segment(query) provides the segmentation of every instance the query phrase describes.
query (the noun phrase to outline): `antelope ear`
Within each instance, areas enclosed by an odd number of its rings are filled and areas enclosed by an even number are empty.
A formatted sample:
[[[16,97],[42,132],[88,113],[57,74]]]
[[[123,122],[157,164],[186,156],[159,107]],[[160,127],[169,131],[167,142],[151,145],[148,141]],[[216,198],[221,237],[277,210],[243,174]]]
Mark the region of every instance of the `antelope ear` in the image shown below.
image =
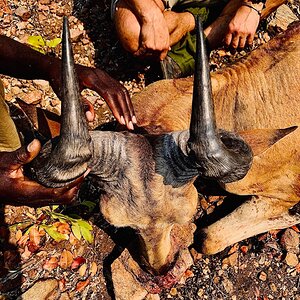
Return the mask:
[[[37,108],[37,113],[38,129],[41,134],[49,139],[51,139],[59,135],[60,134],[61,120],[60,116],[52,112],[45,110],[46,109]]]
[[[298,126],[287,127],[289,128],[279,129],[258,129],[250,130],[239,132],[239,134],[251,148],[254,155],[254,156],[258,156],[259,155],[265,151],[278,141],[284,137],[298,128]]]

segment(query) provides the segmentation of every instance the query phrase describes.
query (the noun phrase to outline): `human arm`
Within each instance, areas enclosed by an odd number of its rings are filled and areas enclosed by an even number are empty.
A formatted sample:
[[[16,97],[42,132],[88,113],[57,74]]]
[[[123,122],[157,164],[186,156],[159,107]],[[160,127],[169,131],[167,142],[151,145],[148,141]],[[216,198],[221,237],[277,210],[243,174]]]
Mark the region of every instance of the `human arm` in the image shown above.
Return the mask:
[[[157,3],[153,0],[125,0],[126,3],[130,8],[138,20],[140,24],[140,35],[139,48],[134,54],[138,56],[158,56],[161,61],[165,58],[170,47],[169,34],[168,26],[163,14],[163,7],[159,7]]]
[[[69,184],[65,187],[59,188],[47,188],[29,179],[24,175],[23,170],[24,166],[35,158],[39,153],[41,146],[38,140],[35,140],[26,147],[22,147],[15,151],[9,152],[0,152],[0,203],[15,205],[40,206],[59,204],[71,204],[78,191],[80,184],[83,181],[84,175]]]
[[[0,35],[0,73],[6,75],[18,78],[27,79],[43,79],[49,81],[56,94],[60,97],[61,82],[60,78],[61,60],[57,58],[44,55],[34,50],[27,46],[7,37]],[[132,129],[132,123],[135,123],[134,110],[128,93],[124,86],[112,78],[105,72],[99,69],[85,67],[77,64],[76,68],[81,88],[87,87],[96,91],[104,98],[117,120],[121,123],[126,124],[129,129]]]

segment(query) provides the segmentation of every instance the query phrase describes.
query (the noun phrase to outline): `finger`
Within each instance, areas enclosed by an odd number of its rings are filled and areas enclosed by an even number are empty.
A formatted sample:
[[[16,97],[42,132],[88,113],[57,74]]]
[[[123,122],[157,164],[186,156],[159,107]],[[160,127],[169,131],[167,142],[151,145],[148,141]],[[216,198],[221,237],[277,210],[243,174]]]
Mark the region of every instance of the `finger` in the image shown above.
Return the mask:
[[[161,61],[164,60],[167,55],[168,51],[169,50],[165,50],[163,51],[162,51],[159,57],[159,58]]]
[[[95,111],[93,106],[87,99],[83,98],[84,109],[85,111],[86,117],[88,122],[92,122],[94,120],[95,116]]]
[[[254,39],[254,35],[249,35],[247,38],[247,44],[251,46],[253,43]]]
[[[232,38],[232,34],[230,33],[226,35],[224,41],[225,45],[229,46],[231,44]]]
[[[246,36],[242,36],[244,37],[240,37],[239,44],[239,48],[244,48],[246,43]]]
[[[239,35],[236,35],[232,38],[231,45],[235,50],[239,45],[240,36]]]
[[[41,149],[41,145],[39,141],[35,139],[26,147],[22,147],[15,151],[9,153],[9,157],[7,159],[7,163],[10,164],[10,169],[14,170],[20,168],[20,166],[21,166],[30,162],[37,156]]]

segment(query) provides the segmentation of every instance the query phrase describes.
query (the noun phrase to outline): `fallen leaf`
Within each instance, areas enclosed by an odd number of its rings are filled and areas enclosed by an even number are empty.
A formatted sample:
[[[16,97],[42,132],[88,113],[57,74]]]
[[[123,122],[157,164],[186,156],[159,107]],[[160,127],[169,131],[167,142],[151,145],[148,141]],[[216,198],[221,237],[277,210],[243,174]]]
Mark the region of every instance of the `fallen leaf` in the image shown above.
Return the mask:
[[[70,225],[67,223],[62,223],[57,227],[57,231],[62,234],[70,234],[71,230],[70,229]]]
[[[43,270],[44,269],[48,271],[51,271],[56,268],[58,267],[58,261],[57,257],[52,256],[51,258],[47,260],[43,266]]]
[[[29,232],[29,240],[34,244],[37,246],[40,244],[40,235],[39,231],[36,226],[35,226],[31,227],[31,228]]]
[[[30,252],[27,246],[26,245],[22,254],[21,253],[21,257],[24,261],[25,260],[29,259],[32,254],[31,250]]]
[[[60,257],[60,259],[58,263],[61,268],[66,269],[71,266],[71,265],[73,261],[73,256],[71,252],[65,249],[64,249]]]
[[[37,245],[31,241],[30,240],[27,244],[28,250],[33,253],[39,251],[37,250],[41,247],[38,245]]]
[[[82,265],[81,266],[78,270],[78,273],[80,276],[84,276],[86,272],[87,268],[87,264],[85,263]]]
[[[17,242],[21,239],[22,235],[23,235],[21,230],[19,229],[18,229],[15,235],[16,240]]]
[[[76,287],[76,291],[80,291],[79,292],[83,290],[90,282],[90,281],[89,277],[87,280],[83,281],[77,283]]]
[[[25,234],[19,239],[18,244],[20,247],[24,248],[26,244],[29,239],[29,235],[27,234]]]
[[[249,248],[247,245],[244,245],[240,247],[241,252],[245,254],[246,253],[248,252]]]
[[[60,279],[58,283],[60,291],[63,291],[65,289],[65,285],[66,281],[63,277],[62,279]]]
[[[97,273],[98,266],[97,265],[95,262],[92,262],[90,269],[90,275],[93,276]]]
[[[75,258],[74,259],[71,265],[71,267],[72,271],[74,269],[80,268],[78,267],[83,264],[84,262],[85,264],[86,259],[80,256],[79,256]]]

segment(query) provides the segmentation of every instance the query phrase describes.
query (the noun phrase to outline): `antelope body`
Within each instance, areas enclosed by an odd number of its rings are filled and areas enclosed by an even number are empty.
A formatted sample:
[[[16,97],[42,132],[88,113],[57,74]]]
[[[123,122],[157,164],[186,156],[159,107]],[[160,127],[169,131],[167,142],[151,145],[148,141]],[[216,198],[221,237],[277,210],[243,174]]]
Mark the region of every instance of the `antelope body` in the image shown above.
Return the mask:
[[[217,72],[211,73],[213,95],[216,120],[218,127],[240,133],[247,140],[246,131],[254,133],[256,129],[269,129],[269,134],[274,129],[300,125],[300,65],[299,61],[300,53],[300,22],[296,22],[287,31],[255,50],[245,59]],[[211,254],[219,252],[229,245],[246,238],[273,229],[279,229],[288,227],[300,222],[299,216],[288,210],[298,203],[300,199],[300,129],[297,128],[266,151],[257,150],[261,153],[254,157],[253,163],[245,178],[236,182],[223,185],[224,190],[237,195],[252,195],[252,198],[242,205],[229,215],[199,232],[203,243],[199,246],[204,253]],[[139,117],[140,125],[149,132],[180,130],[189,126],[192,98],[192,91],[193,81],[191,77],[186,79],[164,80],[150,85],[133,99],[136,113]],[[258,147],[261,141],[253,141],[250,146]],[[145,99],[156,99],[151,102]]]
[[[200,53],[196,66],[194,90],[190,79],[182,80],[161,81],[150,86],[135,98],[135,107],[140,124],[148,131],[149,135],[136,134],[125,132],[107,132],[95,131],[88,133],[83,129],[83,137],[78,137],[82,129],[76,119],[84,120],[84,115],[81,110],[76,80],[71,80],[63,99],[61,136],[58,144],[46,147],[40,160],[36,159],[35,171],[37,179],[45,184],[55,186],[65,183],[84,172],[88,164],[91,169],[90,175],[96,178],[103,191],[100,201],[101,211],[106,219],[115,226],[129,226],[135,229],[141,237],[141,244],[144,250],[144,257],[149,269],[155,273],[161,273],[170,265],[179,249],[180,240],[187,240],[186,232],[182,231],[182,236],[171,236],[174,225],[183,227],[190,223],[196,211],[198,195],[193,183],[198,176],[221,183],[224,189],[236,194],[256,195],[250,201],[244,204],[230,215],[205,229],[201,229],[200,234],[205,237],[202,249],[207,253],[214,253],[235,241],[257,233],[279,226],[278,221],[269,221],[274,217],[281,220],[283,227],[299,222],[298,218],[288,215],[288,209],[299,201],[299,189],[295,189],[299,183],[299,152],[296,146],[299,141],[299,129],[273,130],[248,132],[244,134],[250,145],[261,154],[252,160],[252,152],[247,143],[235,134],[217,130],[214,118],[208,67],[201,30],[199,28],[198,46]],[[299,118],[292,107],[294,97],[278,106],[279,98],[263,94],[265,87],[271,93],[272,88],[266,87],[260,81],[257,95],[264,96],[252,101],[247,98],[251,86],[264,70],[275,76],[277,65],[282,64],[278,59],[284,52],[283,61],[297,53],[294,37],[298,37],[299,50],[299,27],[296,26],[290,33],[258,51],[264,51],[264,58],[258,58],[257,66],[254,66],[255,51],[246,61],[212,76],[213,88],[218,127],[235,131],[256,128],[281,128],[299,123]],[[71,57],[70,53],[64,61],[67,62],[65,78],[66,83],[73,75]],[[250,224],[252,231],[246,229],[247,218],[252,220],[248,209],[256,211],[256,225]],[[64,28],[65,53],[69,53],[68,32],[66,22]],[[294,83],[284,72],[283,77],[286,82],[286,91],[291,90]],[[266,149],[287,134],[289,135],[263,153],[260,148]],[[280,111],[284,112],[284,122],[277,114],[276,105]],[[235,231],[246,224],[241,235]],[[250,83],[238,81],[243,75]],[[276,187],[277,181],[284,185],[283,189]],[[284,50],[279,47],[275,50],[276,43],[281,43]],[[256,141],[262,143],[263,147],[256,147]],[[247,71],[255,68],[256,75]],[[266,170],[271,165],[274,172]],[[70,97],[70,89],[76,92]],[[275,65],[271,60],[272,55],[275,59]],[[272,111],[264,111],[270,106]],[[260,78],[267,78],[264,73]],[[62,162],[67,161],[67,168]],[[262,205],[264,212],[259,209]]]

